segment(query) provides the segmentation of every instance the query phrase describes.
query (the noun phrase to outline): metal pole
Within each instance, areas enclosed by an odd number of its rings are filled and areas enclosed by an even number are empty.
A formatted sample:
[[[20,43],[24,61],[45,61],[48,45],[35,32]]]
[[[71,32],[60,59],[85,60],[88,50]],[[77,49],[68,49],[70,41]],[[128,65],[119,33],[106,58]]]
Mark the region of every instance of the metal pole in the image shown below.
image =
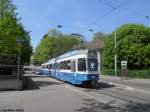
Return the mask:
[[[56,51],[54,55],[55,57],[55,65],[54,63],[55,71],[55,75],[57,76],[56,70],[57,68],[57,62],[56,64],[57,61],[58,51],[60,47],[61,46],[58,46],[56,41],[60,40],[58,39],[59,37],[57,33],[56,38],[56,39],[55,43]],[[61,25],[57,25],[57,28],[61,28],[63,26]],[[57,51],[57,49],[58,49],[58,50]]]
[[[19,49],[18,62],[18,68],[17,81],[17,90],[19,90],[19,81],[20,69],[20,45],[21,43],[19,41]]]
[[[116,35],[116,31],[115,33],[115,77],[117,77],[117,51],[116,53],[117,48]]]

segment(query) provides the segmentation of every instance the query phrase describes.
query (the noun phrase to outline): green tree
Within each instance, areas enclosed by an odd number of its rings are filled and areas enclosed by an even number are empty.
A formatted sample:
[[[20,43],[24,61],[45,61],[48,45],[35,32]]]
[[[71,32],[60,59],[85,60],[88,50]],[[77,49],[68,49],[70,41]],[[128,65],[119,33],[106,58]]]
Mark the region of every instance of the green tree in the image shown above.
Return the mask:
[[[93,41],[97,41],[97,39],[101,40],[105,43],[107,41],[107,37],[110,35],[106,34],[105,34],[101,32],[98,32],[94,34],[94,36]]]
[[[64,53],[65,52],[72,48],[73,46],[78,44],[79,42],[80,41],[75,38],[69,35],[64,35],[60,32],[56,30],[52,30],[54,29],[48,31],[48,34],[44,35],[42,39],[35,50],[34,57],[33,55],[36,64],[40,64],[44,62],[48,61],[48,59],[52,58]]]
[[[148,68],[150,65],[150,28],[143,25],[137,24],[126,24],[118,28],[115,32],[117,32],[117,51],[118,61],[118,65],[120,65],[120,61],[123,60],[127,60],[128,62],[128,68],[133,69],[139,69]],[[108,65],[108,66],[112,68],[114,64],[114,54],[115,50],[114,45],[114,36],[115,36],[114,32],[113,32],[108,39],[108,40],[105,47],[104,52],[104,63]]]
[[[27,63],[29,63],[30,59],[30,56],[32,52],[32,48],[30,44],[30,37],[28,31],[26,30],[25,29],[19,20],[15,15],[16,15],[15,10],[12,14],[10,11],[11,9],[15,9],[13,8],[11,8],[13,4],[10,1],[4,0],[5,2],[3,14],[4,14],[2,19],[1,17],[0,20],[0,54],[14,54],[18,55],[19,48],[17,42],[15,41],[19,38],[23,40],[23,42],[21,46],[21,62],[22,64]]]
[[[17,14],[16,12],[15,14],[16,8],[17,7],[13,4],[13,0],[0,0],[0,17],[1,19],[3,15],[4,16],[9,13],[10,14],[13,16],[16,16]]]

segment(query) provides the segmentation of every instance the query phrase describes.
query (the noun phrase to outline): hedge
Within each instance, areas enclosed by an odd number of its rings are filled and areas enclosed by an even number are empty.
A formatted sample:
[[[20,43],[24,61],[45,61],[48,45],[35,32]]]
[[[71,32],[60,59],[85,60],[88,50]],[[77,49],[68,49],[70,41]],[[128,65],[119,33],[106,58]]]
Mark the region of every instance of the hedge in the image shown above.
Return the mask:
[[[147,70],[128,70],[128,77],[133,78],[141,78],[150,79],[150,69],[145,69]],[[102,69],[101,72],[101,74],[105,75],[114,76],[115,76],[115,70],[113,69]],[[121,70],[119,70],[121,69],[117,70],[117,76],[121,76]]]

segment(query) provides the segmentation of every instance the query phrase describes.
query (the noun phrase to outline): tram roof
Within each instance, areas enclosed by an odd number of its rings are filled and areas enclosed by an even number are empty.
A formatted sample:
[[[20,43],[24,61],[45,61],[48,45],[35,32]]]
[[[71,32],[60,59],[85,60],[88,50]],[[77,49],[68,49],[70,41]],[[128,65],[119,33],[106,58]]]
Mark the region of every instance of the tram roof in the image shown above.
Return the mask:
[[[59,59],[66,58],[67,57],[76,55],[87,54],[88,53],[88,49],[83,49],[85,50],[79,50],[69,51],[62,55],[56,58]]]
[[[83,49],[85,50],[81,49],[83,50],[77,50],[69,51],[64,54],[61,55],[57,57],[57,59],[61,59],[71,56],[84,54],[88,53],[88,49]],[[50,63],[55,61],[55,58],[51,59],[47,62]]]

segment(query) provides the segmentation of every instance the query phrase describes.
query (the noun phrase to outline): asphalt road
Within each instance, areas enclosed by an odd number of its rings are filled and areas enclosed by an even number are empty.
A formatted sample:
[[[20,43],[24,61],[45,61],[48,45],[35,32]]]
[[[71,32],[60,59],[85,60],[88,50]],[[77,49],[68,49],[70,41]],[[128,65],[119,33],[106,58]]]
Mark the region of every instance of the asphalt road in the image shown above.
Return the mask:
[[[120,77],[116,77],[108,76],[101,75],[100,79],[101,77],[101,81],[102,80],[106,82],[110,82],[109,83],[111,82],[117,84],[128,86],[132,88],[138,89],[139,91],[139,92],[143,90],[144,91],[148,93],[149,92],[150,94],[150,79],[133,79],[127,78],[126,80],[122,80]]]
[[[134,91],[131,91],[124,88],[121,88],[115,85],[111,85],[106,83],[99,82],[95,88],[93,89],[78,87],[73,86],[67,83],[45,76],[37,76],[33,74],[27,74],[26,76],[28,77],[26,89],[22,91],[0,91],[0,112],[3,112],[3,110],[11,110],[14,112],[18,108],[17,112],[21,111],[21,112],[25,111],[26,112],[150,112],[150,94],[147,94]]]

